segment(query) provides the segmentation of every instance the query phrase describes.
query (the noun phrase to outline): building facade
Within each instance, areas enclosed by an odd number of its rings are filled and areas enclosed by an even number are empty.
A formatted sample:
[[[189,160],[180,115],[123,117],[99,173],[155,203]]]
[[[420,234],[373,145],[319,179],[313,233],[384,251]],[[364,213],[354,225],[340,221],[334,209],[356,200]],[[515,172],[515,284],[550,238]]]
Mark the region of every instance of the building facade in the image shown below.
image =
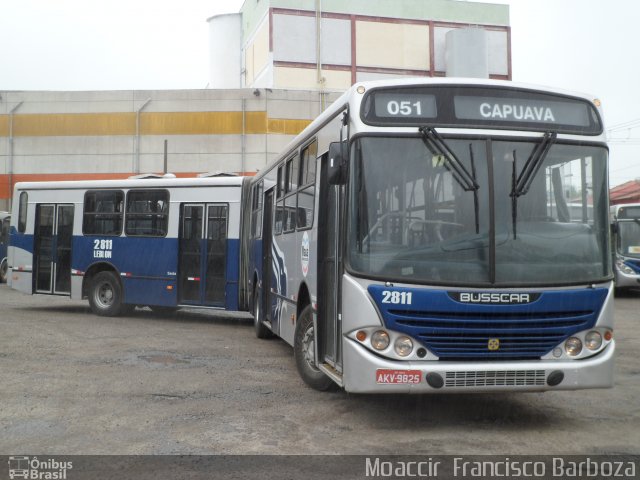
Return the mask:
[[[242,174],[253,174],[275,156],[309,123],[320,113],[325,105],[338,97],[340,93],[254,89],[232,90],[111,91],[93,92],[0,92],[0,210],[7,209],[13,187],[19,181],[69,180],[122,178],[141,173],[161,173],[166,170],[179,176],[194,176],[200,173],[221,171]]]
[[[448,0],[354,0],[347,2],[340,0],[246,0],[237,19],[224,16],[210,18],[212,71],[211,84],[214,88],[234,82],[239,87],[259,87],[295,89],[330,89],[343,90],[359,81],[404,76],[444,76],[450,70],[452,49],[459,49],[458,54],[477,61],[480,54],[490,78],[511,79],[511,64],[509,10],[507,5]],[[472,28],[485,36],[485,53],[465,50],[475,48],[476,44],[458,45],[448,37],[451,32]],[[239,71],[225,59],[240,44],[241,54],[235,58],[241,65]],[[226,42],[217,41],[223,31]]]
[[[340,93],[355,82],[382,78],[416,76],[445,76],[453,66],[480,63],[491,78],[511,79],[509,10],[507,5],[445,0],[246,0],[240,13],[209,18],[211,54],[210,89],[161,91],[38,92],[0,91],[0,210],[9,208],[13,186],[20,181],[126,178],[135,174],[171,172],[181,177],[214,171],[253,174],[273,158]],[[470,42],[452,35],[458,32],[472,33]]]

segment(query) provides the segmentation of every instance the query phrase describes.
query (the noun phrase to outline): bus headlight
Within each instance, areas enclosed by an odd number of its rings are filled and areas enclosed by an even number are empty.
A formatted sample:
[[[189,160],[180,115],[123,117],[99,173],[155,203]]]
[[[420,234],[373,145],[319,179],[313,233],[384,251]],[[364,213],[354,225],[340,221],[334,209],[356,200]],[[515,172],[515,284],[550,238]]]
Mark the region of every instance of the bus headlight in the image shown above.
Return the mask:
[[[382,330],[377,330],[379,331],[374,332],[371,338],[371,344],[373,348],[380,351],[385,349],[389,346],[390,340],[388,333]]]
[[[412,352],[413,348],[413,343],[410,338],[405,336],[401,336],[396,339],[394,343],[394,347],[395,351],[399,356],[404,357],[408,356]]]
[[[580,339],[576,337],[571,337],[565,341],[565,350],[569,356],[576,356],[580,354],[582,350],[582,343]]]
[[[592,350],[596,350],[600,348],[602,344],[602,336],[599,332],[594,330],[587,333],[585,337],[585,345],[587,349]]]
[[[617,268],[624,273],[629,275],[633,275],[637,273],[633,270],[633,269],[626,265],[624,261],[620,259],[619,258],[616,262]]]

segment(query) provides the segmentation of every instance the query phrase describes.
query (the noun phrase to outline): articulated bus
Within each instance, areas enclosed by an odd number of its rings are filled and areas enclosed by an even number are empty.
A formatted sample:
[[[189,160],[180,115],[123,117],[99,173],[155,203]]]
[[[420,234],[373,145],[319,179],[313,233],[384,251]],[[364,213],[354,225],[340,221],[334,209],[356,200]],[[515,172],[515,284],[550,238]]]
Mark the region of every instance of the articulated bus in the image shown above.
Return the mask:
[[[278,157],[251,180],[247,286],[257,337],[277,335],[293,346],[295,363],[304,382],[321,391],[336,384],[351,392],[392,393],[404,392],[537,391],[611,387],[613,378],[613,290],[608,213],[608,154],[599,101],[584,95],[499,81],[442,79],[411,79],[357,83],[313,122]]]
[[[213,177],[209,178],[175,178],[19,183],[15,186],[9,248],[9,285],[27,294],[65,295],[75,299],[87,298],[94,313],[104,316],[114,316],[129,311],[136,306],[150,306],[154,311],[169,312],[181,306],[189,306],[236,310],[244,308],[240,264],[240,234],[243,190],[249,179],[238,177]]]
[[[616,290],[622,291],[631,287],[640,287],[640,204],[624,204],[611,206],[610,212],[611,216],[612,244],[613,259]]]
[[[0,212],[0,283],[5,282],[7,278],[8,266],[8,258],[7,258],[9,239],[9,234],[10,214],[7,212]]]

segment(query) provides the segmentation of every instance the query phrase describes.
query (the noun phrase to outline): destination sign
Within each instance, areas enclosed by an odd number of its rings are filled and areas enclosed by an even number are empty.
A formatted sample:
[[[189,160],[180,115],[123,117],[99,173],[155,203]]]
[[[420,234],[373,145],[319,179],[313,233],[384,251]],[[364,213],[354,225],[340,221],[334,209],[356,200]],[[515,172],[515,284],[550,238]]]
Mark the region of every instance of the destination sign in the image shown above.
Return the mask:
[[[526,89],[494,86],[426,85],[388,88],[381,87],[369,90],[365,95],[361,108],[361,118],[367,124],[381,126],[416,126],[481,128],[527,130],[596,135],[603,131],[599,114],[592,103],[581,98]]]
[[[381,93],[375,96],[375,110],[378,116],[383,117],[408,118],[433,118],[437,117],[436,97],[432,95],[416,93],[409,94],[405,93]]]
[[[512,122],[528,122],[547,123],[587,127],[590,122],[588,107],[583,103],[572,102],[542,101],[530,99],[483,97],[467,96],[454,96],[455,116],[460,119],[501,121]]]

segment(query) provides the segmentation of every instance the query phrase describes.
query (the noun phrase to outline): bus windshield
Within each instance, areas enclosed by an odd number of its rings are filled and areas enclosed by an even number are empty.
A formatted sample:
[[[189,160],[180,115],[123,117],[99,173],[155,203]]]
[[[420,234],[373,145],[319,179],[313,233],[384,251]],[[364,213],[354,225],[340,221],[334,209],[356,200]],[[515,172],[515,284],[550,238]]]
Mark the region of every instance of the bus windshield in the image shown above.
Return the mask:
[[[546,152],[540,153],[541,138],[526,141],[506,139],[443,138],[438,135],[438,141],[412,137],[360,137],[352,144],[349,222],[347,265],[353,274],[389,281],[443,285],[524,285],[576,284],[606,280],[610,275],[610,263],[607,239],[606,164],[607,152],[605,147],[550,142],[544,137]]]
[[[633,219],[635,220],[621,221],[618,222],[618,246],[617,244],[618,253],[627,257],[637,258],[640,259],[640,219]]]

